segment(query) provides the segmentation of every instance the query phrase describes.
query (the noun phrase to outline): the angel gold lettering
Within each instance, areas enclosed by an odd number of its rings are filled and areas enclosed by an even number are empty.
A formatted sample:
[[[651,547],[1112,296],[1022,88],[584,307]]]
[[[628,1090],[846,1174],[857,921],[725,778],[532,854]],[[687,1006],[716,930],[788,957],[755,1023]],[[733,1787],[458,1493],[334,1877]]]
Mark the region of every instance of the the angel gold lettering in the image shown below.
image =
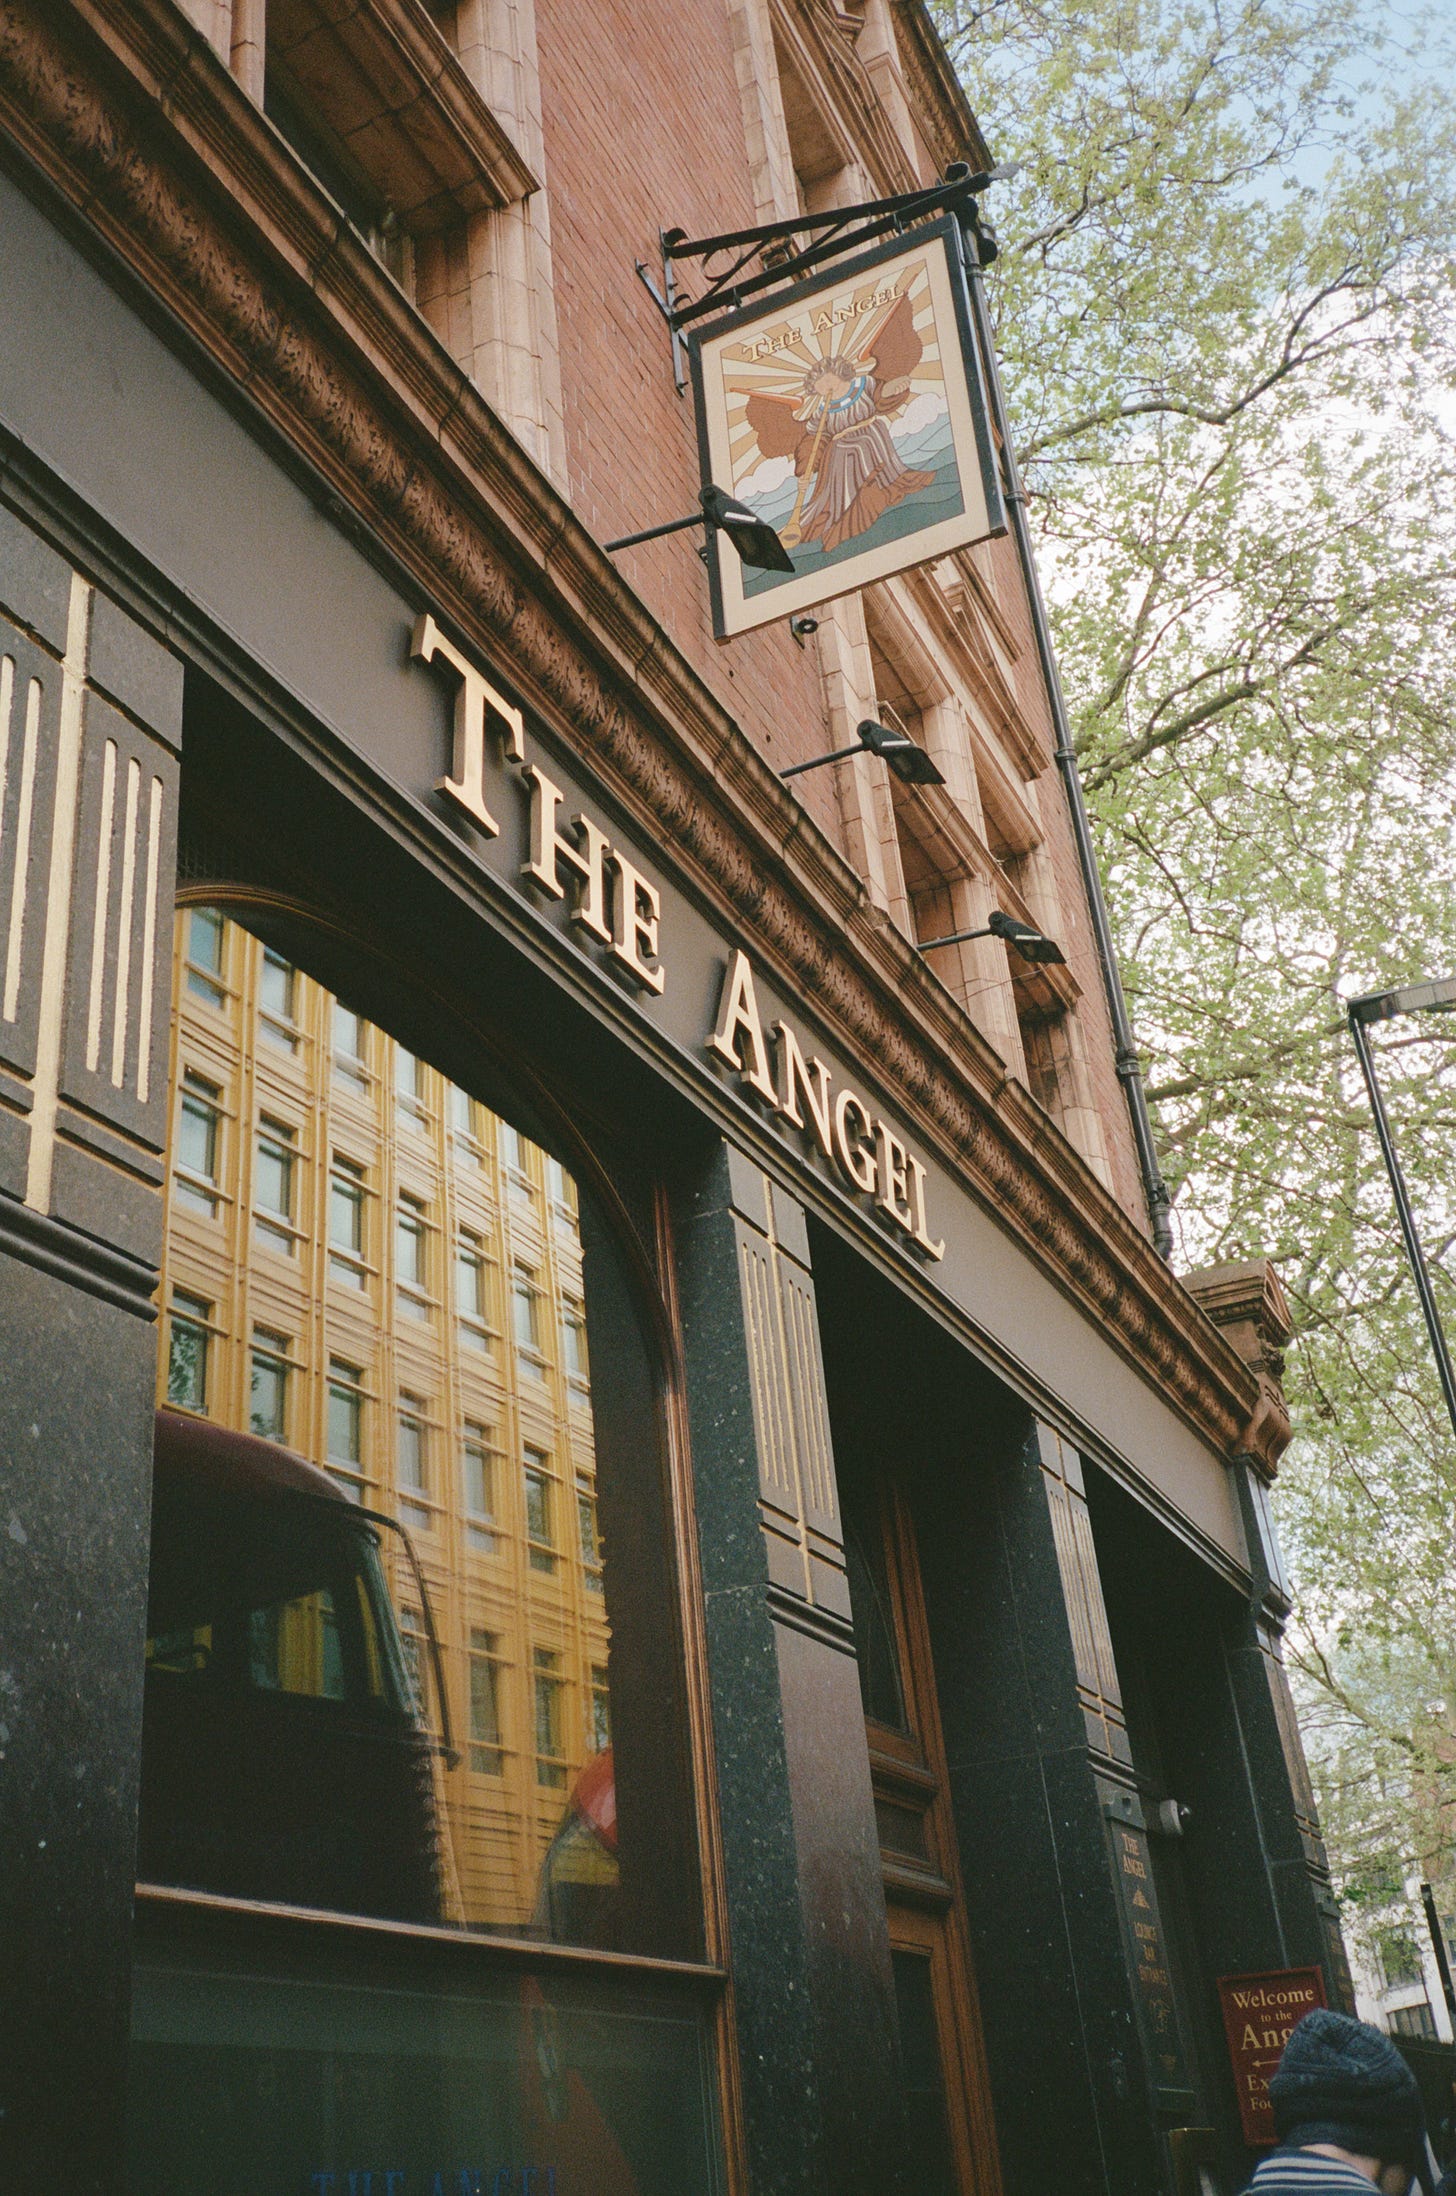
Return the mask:
[[[946,1244],[931,1237],[926,1222],[926,1168],[889,1125],[849,1086],[835,1088],[831,1070],[819,1056],[807,1052],[796,1033],[784,1019],[774,1020],[772,1057],[748,955],[739,947],[729,955],[720,991],[715,1025],[706,1040],[707,1049],[782,1120],[798,1130],[858,1193],[874,1199],[876,1208],[913,1245],[929,1259],[941,1259]]]

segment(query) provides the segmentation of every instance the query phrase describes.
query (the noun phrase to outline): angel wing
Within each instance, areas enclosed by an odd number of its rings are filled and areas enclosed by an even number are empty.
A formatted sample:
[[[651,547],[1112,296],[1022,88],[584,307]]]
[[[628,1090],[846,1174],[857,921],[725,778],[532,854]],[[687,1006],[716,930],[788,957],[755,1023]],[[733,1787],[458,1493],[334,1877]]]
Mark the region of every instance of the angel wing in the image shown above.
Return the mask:
[[[814,439],[796,415],[797,409],[794,401],[755,393],[747,398],[745,407],[747,419],[757,438],[761,453],[766,458],[789,456],[793,458],[796,473],[802,475],[808,468],[813,453]]]
[[[879,391],[879,408],[883,411],[897,409],[908,397],[907,382],[921,362],[924,347],[914,325],[914,307],[909,291],[903,293],[880,321],[872,325],[855,349],[860,363],[873,360]]]

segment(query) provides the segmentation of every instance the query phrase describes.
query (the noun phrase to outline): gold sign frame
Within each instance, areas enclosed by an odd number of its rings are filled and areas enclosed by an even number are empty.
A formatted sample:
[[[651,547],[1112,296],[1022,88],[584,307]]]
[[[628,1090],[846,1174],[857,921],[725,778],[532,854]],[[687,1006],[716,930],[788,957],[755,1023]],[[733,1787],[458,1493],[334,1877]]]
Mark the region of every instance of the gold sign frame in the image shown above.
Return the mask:
[[[792,574],[745,568],[722,530],[710,531],[708,559],[715,633],[721,641],[1007,530],[982,370],[972,328],[959,229],[947,216],[693,332],[690,347],[702,474],[777,530],[796,566]]]

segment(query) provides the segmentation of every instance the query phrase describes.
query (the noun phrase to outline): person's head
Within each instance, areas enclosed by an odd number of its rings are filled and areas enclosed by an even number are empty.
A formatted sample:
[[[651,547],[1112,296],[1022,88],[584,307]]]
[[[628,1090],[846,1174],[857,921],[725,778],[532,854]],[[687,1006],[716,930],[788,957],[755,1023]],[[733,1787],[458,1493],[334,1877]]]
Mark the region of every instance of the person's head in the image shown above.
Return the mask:
[[[833,355],[824,359],[805,374],[804,384],[807,394],[818,403],[839,402],[853,386],[861,370],[853,360],[840,355]]]
[[[1287,2148],[1336,2150],[1370,2168],[1383,2196],[1404,2196],[1423,2152],[1424,2116],[1415,2076],[1387,2036],[1368,2025],[1332,2011],[1318,2009],[1305,2016],[1292,2031],[1268,2089],[1279,2140]]]

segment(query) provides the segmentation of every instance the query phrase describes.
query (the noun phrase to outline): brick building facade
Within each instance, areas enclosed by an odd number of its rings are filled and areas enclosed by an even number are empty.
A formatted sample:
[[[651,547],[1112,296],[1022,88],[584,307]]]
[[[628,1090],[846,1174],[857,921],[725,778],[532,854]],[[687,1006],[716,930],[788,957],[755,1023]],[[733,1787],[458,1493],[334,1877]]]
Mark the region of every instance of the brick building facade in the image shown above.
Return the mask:
[[[694,508],[697,430],[653,295],[664,228],[706,236],[910,192],[990,156],[918,0],[695,0],[688,10],[499,0],[0,0],[0,1426],[6,2035],[0,2117],[6,2186],[184,2196],[658,2196],[658,2192],[1232,2192],[1249,2165],[1214,1985],[1221,1975],[1318,1967],[1330,2003],[1349,1989],[1278,1643],[1286,1606],[1266,1494],[1288,1431],[1277,1379],[1287,1308],[1262,1265],[1177,1278],[1156,1254],[1025,567],[1007,534],[720,643],[691,533],[607,554],[601,544]],[[784,781],[781,771],[854,744],[866,719],[902,729],[940,782],[905,784],[870,751]],[[994,910],[1058,942],[1065,959],[1033,963],[986,933]]]

